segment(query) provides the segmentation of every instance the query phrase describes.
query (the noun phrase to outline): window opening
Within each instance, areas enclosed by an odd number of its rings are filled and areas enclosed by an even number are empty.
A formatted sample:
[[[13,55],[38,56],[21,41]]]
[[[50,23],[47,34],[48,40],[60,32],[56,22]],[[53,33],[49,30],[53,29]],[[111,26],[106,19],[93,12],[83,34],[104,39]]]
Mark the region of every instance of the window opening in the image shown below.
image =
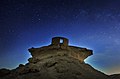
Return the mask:
[[[63,39],[60,39],[60,43],[63,43]]]

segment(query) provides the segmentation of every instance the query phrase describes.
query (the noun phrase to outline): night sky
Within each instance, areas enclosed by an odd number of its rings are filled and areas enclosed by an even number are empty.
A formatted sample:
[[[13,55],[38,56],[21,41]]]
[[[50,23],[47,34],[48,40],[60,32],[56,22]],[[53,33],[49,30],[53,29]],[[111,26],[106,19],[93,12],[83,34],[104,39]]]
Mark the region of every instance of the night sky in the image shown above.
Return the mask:
[[[92,56],[87,58],[85,62],[90,64],[93,67],[107,74],[109,74],[120,73],[120,0],[0,0],[0,68],[7,68],[11,69],[15,68],[20,64],[24,64],[28,62],[27,59],[32,56],[28,53],[28,48],[35,47],[39,47],[49,45],[51,42],[51,38],[55,36],[60,36],[68,38],[70,41],[70,45],[78,46],[81,47],[85,47],[94,51]]]

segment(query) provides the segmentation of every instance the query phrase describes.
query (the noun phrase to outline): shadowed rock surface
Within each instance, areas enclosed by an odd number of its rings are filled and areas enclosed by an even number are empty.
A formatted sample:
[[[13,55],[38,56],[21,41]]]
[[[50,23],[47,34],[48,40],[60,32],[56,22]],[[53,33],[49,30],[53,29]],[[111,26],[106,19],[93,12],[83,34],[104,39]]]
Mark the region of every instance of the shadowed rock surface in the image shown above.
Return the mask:
[[[111,79],[120,79],[120,74],[112,74],[114,75],[110,75]]]
[[[84,62],[84,59],[93,54],[91,50],[84,48],[77,47],[73,46],[69,46],[68,43],[69,43],[67,38],[59,37],[54,37],[56,38],[52,38],[52,42],[49,46],[45,46],[40,48],[33,48],[29,49],[30,54],[31,52],[32,58],[27,59],[30,62],[25,65],[20,64],[17,68],[12,70],[2,69],[0,71],[0,79],[119,79],[112,76],[105,75],[105,74],[101,72],[96,70],[92,67]],[[59,41],[62,40],[62,42]]]

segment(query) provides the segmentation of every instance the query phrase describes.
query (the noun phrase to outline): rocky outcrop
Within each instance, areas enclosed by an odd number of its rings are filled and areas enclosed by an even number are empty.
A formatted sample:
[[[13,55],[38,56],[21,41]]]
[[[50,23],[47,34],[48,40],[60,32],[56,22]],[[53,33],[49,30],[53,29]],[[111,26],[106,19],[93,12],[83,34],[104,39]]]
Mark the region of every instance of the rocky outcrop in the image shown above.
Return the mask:
[[[93,67],[89,65],[84,62],[84,59],[93,54],[91,50],[84,48],[77,47],[73,46],[69,46],[68,43],[68,39],[59,37],[56,37],[52,39],[52,43],[48,46],[46,46],[38,48],[30,48],[29,50],[32,56],[33,57],[28,59],[29,63],[28,63],[24,65],[20,64],[16,69],[11,70],[1,69],[0,72],[0,79],[110,79],[110,77],[99,71],[94,69]],[[60,39],[63,39],[63,41],[61,44]]]
[[[109,76],[111,77],[109,78],[114,79],[120,79],[120,74],[114,74]]]
[[[108,78],[107,75],[104,74],[96,70],[89,65],[84,63],[79,62],[78,60],[71,57],[61,56],[57,55],[59,56],[55,56],[47,58],[35,63],[29,63],[25,65],[20,66],[17,68],[11,71],[12,72],[3,76],[5,77],[0,78],[1,79],[106,79]]]
[[[0,69],[0,77],[3,77],[9,74],[10,74],[10,70],[8,69]]]
[[[84,58],[85,59],[89,56],[93,54],[92,52],[93,51],[85,48],[82,48],[74,46],[69,46],[68,43],[69,43],[67,38],[59,37],[54,37],[53,39],[52,37],[52,42],[49,46],[45,46],[40,48],[33,48],[33,47],[29,49],[30,54],[31,52],[32,58],[28,60],[30,61],[28,62],[32,62],[30,63],[34,62],[44,59],[48,57],[54,56],[57,55],[62,55],[60,56],[65,55],[68,57],[72,57],[79,60],[80,62],[84,62]],[[59,41],[62,40],[62,42]]]

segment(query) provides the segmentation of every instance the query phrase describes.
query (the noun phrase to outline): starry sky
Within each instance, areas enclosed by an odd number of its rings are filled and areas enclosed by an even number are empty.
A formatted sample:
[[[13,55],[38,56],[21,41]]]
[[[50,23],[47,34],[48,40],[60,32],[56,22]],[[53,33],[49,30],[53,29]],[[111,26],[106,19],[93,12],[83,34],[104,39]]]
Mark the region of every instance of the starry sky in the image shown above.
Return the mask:
[[[85,47],[94,51],[92,56],[87,58],[85,62],[90,64],[93,67],[107,74],[116,74],[120,73],[120,0],[0,0],[0,68],[7,68],[11,69],[15,68],[20,64],[24,64],[28,62],[27,59],[31,56],[29,52],[28,53],[28,48],[35,47],[39,47],[49,45],[51,42],[51,38],[55,36],[60,36],[68,38],[70,41],[69,45],[72,45],[80,47]]]

